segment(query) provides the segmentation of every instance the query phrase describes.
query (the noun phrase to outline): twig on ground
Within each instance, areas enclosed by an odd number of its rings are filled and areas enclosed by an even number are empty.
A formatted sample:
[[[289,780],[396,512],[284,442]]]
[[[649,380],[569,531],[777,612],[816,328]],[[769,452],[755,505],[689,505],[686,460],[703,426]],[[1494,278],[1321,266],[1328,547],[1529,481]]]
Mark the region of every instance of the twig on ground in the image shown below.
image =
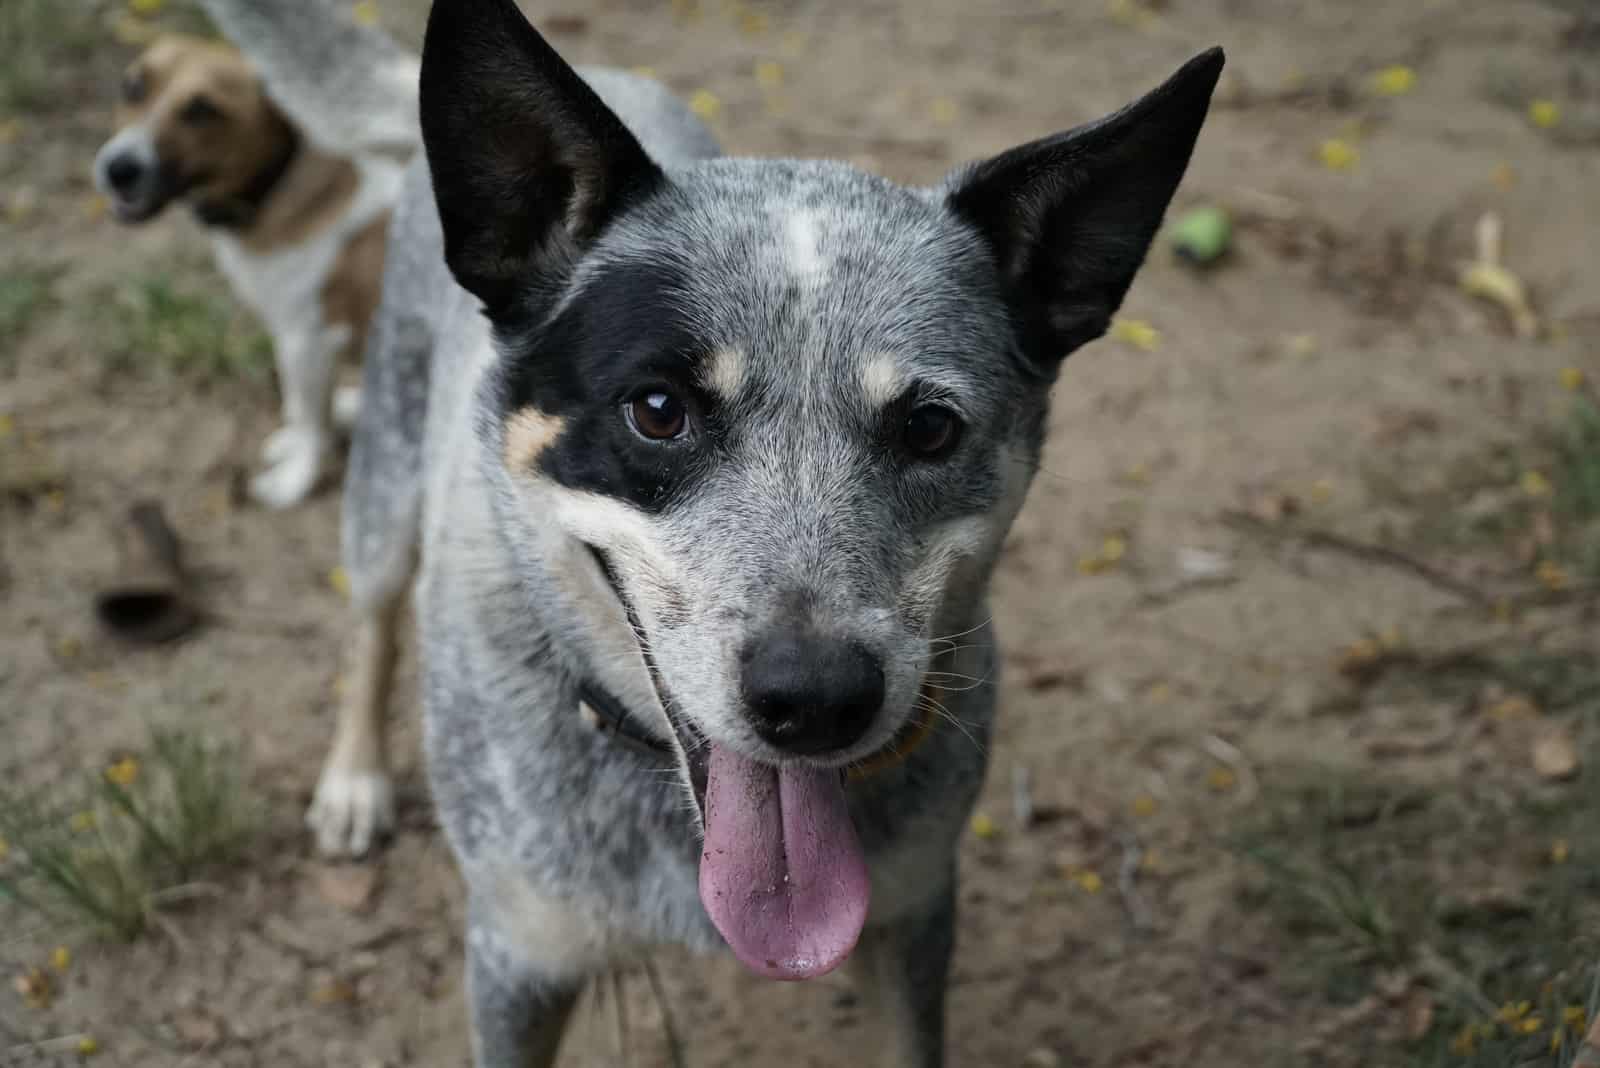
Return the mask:
[[[669,1056],[673,1068],[687,1068],[687,1063],[681,1038],[673,1017],[665,991],[653,962],[646,961],[644,968],[652,993],[661,1011],[664,1031],[667,1039]]]
[[[1135,833],[1125,830],[1118,835],[1123,851],[1119,868],[1118,881],[1119,894],[1129,914],[1131,925],[1136,933],[1145,933],[1154,928],[1149,911],[1137,889],[1136,878],[1143,860],[1144,851]]]

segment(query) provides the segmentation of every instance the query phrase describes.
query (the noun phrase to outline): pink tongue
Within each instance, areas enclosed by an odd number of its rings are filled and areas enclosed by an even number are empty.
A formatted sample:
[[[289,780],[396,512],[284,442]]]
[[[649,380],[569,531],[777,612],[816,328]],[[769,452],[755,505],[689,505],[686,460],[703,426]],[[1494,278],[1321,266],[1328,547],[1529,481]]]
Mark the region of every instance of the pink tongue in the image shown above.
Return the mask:
[[[817,977],[837,968],[854,948],[866,918],[870,885],[864,859],[848,813],[839,771],[760,765],[715,744],[710,754],[706,795],[706,834],[699,874],[699,893],[710,918],[740,960],[753,971],[773,979],[796,980]]]

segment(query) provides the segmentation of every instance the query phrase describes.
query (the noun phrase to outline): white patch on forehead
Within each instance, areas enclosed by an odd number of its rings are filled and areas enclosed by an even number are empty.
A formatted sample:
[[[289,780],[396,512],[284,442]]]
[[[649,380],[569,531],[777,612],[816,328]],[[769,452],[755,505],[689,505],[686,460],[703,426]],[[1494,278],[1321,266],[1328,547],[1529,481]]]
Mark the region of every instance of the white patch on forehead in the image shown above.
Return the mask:
[[[737,394],[744,378],[746,361],[744,353],[737,349],[727,348],[716,351],[706,364],[702,375],[705,384],[723,400],[730,400]]]
[[[815,212],[804,210],[796,210],[787,215],[785,221],[787,256],[791,269],[795,275],[803,280],[820,280],[828,274],[829,264],[819,247],[819,219]]]
[[[884,407],[896,399],[902,391],[903,381],[899,367],[889,355],[879,353],[866,356],[862,362],[860,372],[861,384],[869,406],[874,409]]]

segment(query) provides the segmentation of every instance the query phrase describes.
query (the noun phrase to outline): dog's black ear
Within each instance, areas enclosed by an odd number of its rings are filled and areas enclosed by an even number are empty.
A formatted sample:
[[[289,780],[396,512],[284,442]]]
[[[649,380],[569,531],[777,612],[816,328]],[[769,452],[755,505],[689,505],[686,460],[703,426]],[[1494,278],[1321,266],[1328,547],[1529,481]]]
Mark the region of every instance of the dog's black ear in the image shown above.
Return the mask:
[[[997,260],[1021,333],[1025,354],[1041,373],[1052,374],[1067,354],[1104,333],[1140,267],[1188,163],[1224,63],[1223,51],[1214,48],[1192,59],[1158,89],[1105,119],[1007,151],[955,174],[947,182],[949,207],[980,230]]]
[[[443,230],[447,263],[458,281],[483,301],[491,317],[510,312],[519,296],[558,277],[611,218],[633,198],[644,195],[664,178],[632,133],[527,21],[513,0],[436,0],[432,6],[424,42],[420,87],[420,115],[424,144]]]

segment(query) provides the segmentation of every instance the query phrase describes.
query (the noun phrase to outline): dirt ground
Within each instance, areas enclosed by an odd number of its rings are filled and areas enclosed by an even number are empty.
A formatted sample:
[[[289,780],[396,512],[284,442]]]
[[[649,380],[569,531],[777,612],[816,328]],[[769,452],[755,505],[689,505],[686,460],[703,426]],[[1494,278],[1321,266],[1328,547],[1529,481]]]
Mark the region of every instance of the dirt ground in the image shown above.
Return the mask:
[[[529,7],[569,59],[648,67],[707,111],[732,152],[843,157],[902,180],[932,180],[958,163],[1114,110],[1211,43],[1228,48],[1228,75],[1176,205],[1225,204],[1239,224],[1231,260],[1202,274],[1157,249],[1122,312],[1158,332],[1124,331],[1072,357],[1057,388],[1049,452],[995,578],[993,610],[1005,652],[1002,713],[980,825],[966,843],[959,943],[949,1006],[952,1065],[1035,1066],[1562,1063],[1570,1038],[1498,1060],[1478,1060],[1452,1036],[1478,1010],[1571,980],[1596,928],[1555,933],[1511,965],[1446,943],[1366,942],[1293,920],[1239,834],[1289,850],[1312,838],[1289,796],[1316,775],[1356,787],[1408,783],[1438,819],[1371,871],[1373,888],[1423,854],[1431,877],[1383,915],[1430,907],[1428,885],[1461,892],[1511,883],[1512,904],[1535,913],[1553,864],[1579,871],[1577,892],[1600,889],[1595,790],[1587,766],[1596,718],[1595,561],[1547,519],[1524,472],[1600,364],[1600,58],[1580,4],[1483,0],[1170,0],[1160,5],[1042,0],[792,0],[767,4],[541,1]],[[345,613],[328,575],[337,563],[337,490],[285,515],[245,504],[237,490],[277,412],[273,387],[191,221],[177,213],[134,231],[105,218],[87,178],[127,47],[107,28],[47,73],[48,92],[0,119],[0,620],[0,781],[41,789],[140,743],[148,722],[200,727],[243,746],[265,821],[245,860],[131,946],[97,939],[0,902],[0,972],[17,975],[66,942],[75,953],[47,1007],[0,990],[0,1064],[76,1063],[83,1055],[51,1038],[90,1033],[111,1065],[465,1065],[469,1057],[459,970],[461,888],[424,796],[409,662],[397,702],[394,748],[405,793],[401,834],[377,859],[371,900],[345,909],[299,826],[328,735]],[[734,963],[665,959],[660,972],[690,1065],[859,1064],[856,1001],[841,978],[798,987],[752,983]],[[113,565],[112,527],[137,496],[160,498],[197,568],[213,620],[175,648],[132,652],[96,631],[90,599]],[[1502,218],[1506,262],[1529,287],[1542,323],[1538,339],[1515,338],[1504,313],[1454,284],[1484,211]],[[669,1065],[663,1015],[641,973],[623,978],[630,1064]],[[608,1002],[581,1007],[562,1064],[619,1064]],[[1454,671],[1500,653],[1577,672],[1578,682],[1518,687],[1496,670]],[[1552,731],[1576,743],[1579,772],[1542,781],[1529,746]],[[384,24],[414,46],[425,4],[380,0]],[[152,310],[152,281],[189,296],[183,324]],[[1507,818],[1458,820],[1442,800],[1470,796]],[[1521,692],[1536,697],[1528,723],[1499,713]],[[1385,834],[1386,806],[1360,833]],[[197,330],[218,352],[190,353]]]

